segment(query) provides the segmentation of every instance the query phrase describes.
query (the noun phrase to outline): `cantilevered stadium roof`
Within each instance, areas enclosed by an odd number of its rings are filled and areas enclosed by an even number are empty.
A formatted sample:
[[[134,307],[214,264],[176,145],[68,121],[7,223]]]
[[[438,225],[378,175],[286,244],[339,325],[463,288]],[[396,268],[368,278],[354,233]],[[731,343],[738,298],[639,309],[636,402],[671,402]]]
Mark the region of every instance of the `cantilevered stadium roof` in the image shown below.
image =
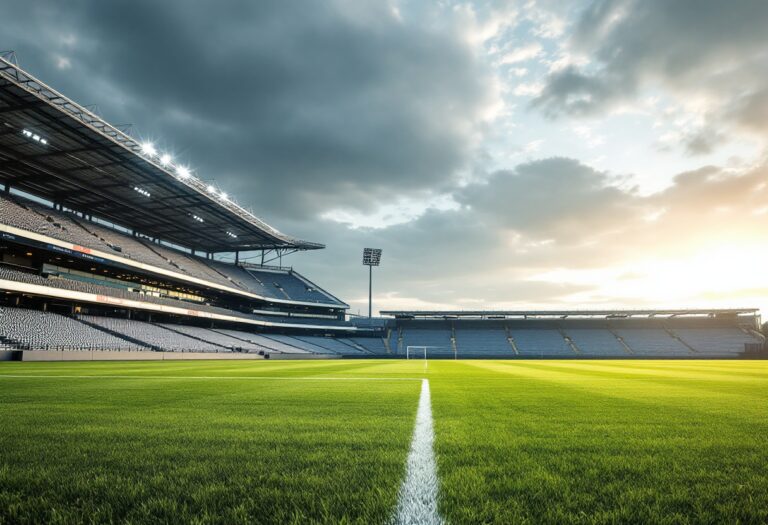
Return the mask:
[[[234,202],[218,189],[193,176],[185,166],[178,165],[148,144],[143,144],[88,110],[47,86],[5,58],[0,58],[0,179],[1,183],[148,235],[186,247],[209,252],[270,249],[310,250],[324,248],[322,244],[295,239],[280,232]]]
[[[653,317],[703,316],[723,316],[756,315],[760,312],[755,308],[742,308],[740,309],[675,309],[593,310],[533,310],[497,311],[483,310],[471,311],[467,310],[449,311],[380,311],[381,315],[407,319],[448,319],[453,318],[478,319],[501,318],[505,319],[536,318],[569,318],[573,317],[582,318],[599,317],[610,318]]]

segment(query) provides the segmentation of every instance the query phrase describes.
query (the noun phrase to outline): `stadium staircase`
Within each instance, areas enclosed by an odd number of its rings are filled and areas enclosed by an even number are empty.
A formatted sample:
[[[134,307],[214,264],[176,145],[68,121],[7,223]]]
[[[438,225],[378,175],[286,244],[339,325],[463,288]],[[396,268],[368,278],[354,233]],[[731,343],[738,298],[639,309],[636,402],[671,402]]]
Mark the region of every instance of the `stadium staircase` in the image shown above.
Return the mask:
[[[74,217],[74,213],[73,212],[69,218],[73,224],[74,224],[84,231],[87,234],[98,238],[98,236],[93,232],[88,229],[82,224]],[[104,243],[103,239],[99,239],[103,241]]]
[[[386,336],[383,340],[387,355],[391,355],[392,353],[390,343],[390,341],[392,330],[391,328],[387,328]]]
[[[299,345],[284,341],[275,339],[269,335],[264,333],[260,333],[259,335],[264,338],[275,342],[276,343],[285,345],[296,349],[300,351],[300,353],[307,353],[306,347],[299,346]],[[270,348],[275,352],[284,353],[279,350]],[[313,345],[316,346],[318,345]]]
[[[558,329],[558,331],[563,338],[564,341],[575,354],[579,355],[583,354],[571,337],[562,329]]]
[[[167,326],[154,323],[150,323],[158,328],[166,330],[183,336],[192,339],[214,346],[230,351],[234,351],[234,348],[225,346],[202,338],[196,336],[189,333],[179,331],[171,328]]]
[[[265,351],[269,351],[277,353],[280,353],[280,351],[276,349],[266,346],[261,343],[241,337],[235,335],[231,333],[226,333],[212,328],[211,330],[225,336],[233,338],[247,343],[252,344],[261,348]]]
[[[278,282],[278,285],[269,287],[270,288],[276,288],[282,294],[285,299],[292,300],[290,296]],[[247,267],[240,265],[240,267],[244,269],[251,277],[255,279],[259,282],[266,287],[260,279]]]
[[[105,327],[78,317],[72,317],[77,321],[92,328],[111,335],[115,337],[129,342],[141,347],[145,347],[149,348],[153,351],[164,351],[164,349],[158,346],[134,338],[120,332],[115,331]]]
[[[613,335],[628,354],[633,355],[634,355],[634,351],[632,349],[626,342],[623,337],[620,336],[617,332],[612,329],[608,329],[609,332]]]
[[[300,337],[286,336],[305,346],[298,346],[296,347],[302,349],[305,351],[309,350],[311,353],[332,354],[341,355],[336,349],[330,348],[313,341],[309,341]],[[285,342],[291,346],[297,346],[292,343]],[[319,350],[314,352],[313,348]]]
[[[516,343],[508,325],[504,325],[505,335],[506,333],[506,339],[512,350],[517,357],[520,354]]]
[[[180,266],[177,263],[161,253],[152,246],[151,243],[147,242],[143,239],[137,238],[138,243],[139,242],[149,250],[159,257],[166,261],[169,264],[180,271],[186,274],[187,272]]]
[[[376,355],[375,353],[368,349],[360,345],[353,341],[341,338],[336,338],[337,341],[366,354],[371,355]]]
[[[752,328],[741,326],[741,330],[746,334],[758,339],[764,346],[766,342],[766,336],[759,331]]]
[[[689,353],[696,354],[700,353],[696,349],[683,339],[669,327],[665,327],[664,329],[669,336],[673,339],[677,341],[681,344],[687,349],[688,349]]]

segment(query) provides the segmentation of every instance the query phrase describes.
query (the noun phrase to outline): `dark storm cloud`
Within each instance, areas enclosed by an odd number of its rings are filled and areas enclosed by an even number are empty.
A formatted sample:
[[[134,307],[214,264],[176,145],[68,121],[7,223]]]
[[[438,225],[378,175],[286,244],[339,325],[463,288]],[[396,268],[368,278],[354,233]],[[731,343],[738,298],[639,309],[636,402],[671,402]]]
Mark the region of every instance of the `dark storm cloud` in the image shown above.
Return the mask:
[[[471,185],[457,193],[457,200],[475,210],[477,214],[503,227],[541,236],[557,233],[563,234],[572,226],[578,229],[589,230],[590,223],[604,221],[621,213],[625,213],[633,206],[632,195],[613,186],[608,175],[572,159],[564,158],[551,158],[519,165],[514,170],[497,172],[484,184]]]
[[[711,103],[707,116],[709,125],[730,123],[764,132],[767,128],[765,116],[768,112],[768,56],[766,52],[765,28],[768,24],[768,3],[763,0],[737,0],[726,2],[718,0],[595,0],[584,11],[575,27],[571,40],[572,49],[589,57],[592,64],[581,68],[571,67],[552,74],[534,105],[551,116],[568,115],[594,115],[631,100],[643,87],[660,86],[682,95],[700,95],[708,97]]]
[[[201,2],[147,1],[12,2],[4,23],[7,28],[3,45],[17,49],[24,64],[50,84],[87,103],[98,103],[110,121],[133,121],[145,136],[157,139],[160,146],[177,153],[205,178],[217,178],[230,193],[269,217],[302,215],[308,217],[335,206],[367,208],[398,195],[449,187],[457,170],[466,164],[474,128],[491,96],[487,74],[465,42],[449,28],[431,29],[397,19],[385,3],[327,2]]]

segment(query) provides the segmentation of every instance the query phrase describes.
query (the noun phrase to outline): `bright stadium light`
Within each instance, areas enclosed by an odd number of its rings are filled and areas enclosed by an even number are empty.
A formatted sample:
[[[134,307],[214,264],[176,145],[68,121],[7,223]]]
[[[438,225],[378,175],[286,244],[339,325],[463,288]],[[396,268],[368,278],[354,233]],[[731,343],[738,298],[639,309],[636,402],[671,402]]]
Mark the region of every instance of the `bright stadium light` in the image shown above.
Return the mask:
[[[372,318],[372,267],[381,265],[380,264],[382,249],[364,248],[363,257],[363,265],[369,266],[369,313],[368,317]]]
[[[185,179],[189,178],[191,175],[190,171],[187,167],[183,166],[178,166],[176,169],[176,173],[180,178]]]
[[[214,193],[216,192],[216,188],[212,185],[208,185],[207,187],[207,191],[210,193]]]
[[[152,143],[148,142],[144,142],[141,146],[141,149],[144,154],[148,156],[153,156],[157,154],[155,147]]]
[[[172,160],[172,158],[168,153],[164,154],[160,157],[160,161],[161,165],[166,166],[170,165]]]
[[[229,200],[228,199],[228,194],[222,191],[220,194],[220,198],[225,201]]]
[[[49,140],[27,129],[23,129],[21,134],[30,139],[43,145],[47,145]]]

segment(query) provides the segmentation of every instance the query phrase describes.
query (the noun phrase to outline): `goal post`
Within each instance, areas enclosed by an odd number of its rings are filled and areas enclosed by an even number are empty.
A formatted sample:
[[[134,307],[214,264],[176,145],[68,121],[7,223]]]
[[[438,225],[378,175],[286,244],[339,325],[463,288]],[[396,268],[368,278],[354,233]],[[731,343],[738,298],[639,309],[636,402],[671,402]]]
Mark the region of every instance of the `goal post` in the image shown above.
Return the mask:
[[[433,349],[439,349],[444,347],[436,346],[429,346],[411,345],[406,346],[406,360],[415,359],[422,359],[426,360],[428,357],[428,350]]]

